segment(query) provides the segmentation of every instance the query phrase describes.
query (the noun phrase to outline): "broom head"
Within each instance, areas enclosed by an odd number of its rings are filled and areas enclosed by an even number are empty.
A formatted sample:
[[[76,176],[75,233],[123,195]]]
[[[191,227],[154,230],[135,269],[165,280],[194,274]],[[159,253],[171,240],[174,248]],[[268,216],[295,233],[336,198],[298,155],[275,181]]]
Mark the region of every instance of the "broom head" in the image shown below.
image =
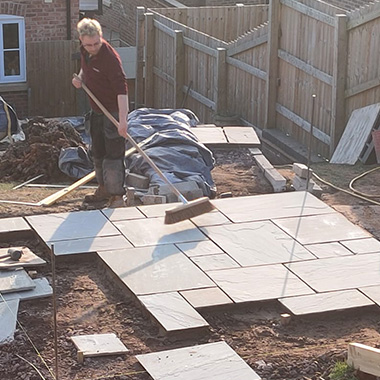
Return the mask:
[[[168,210],[166,211],[164,224],[173,224],[185,220],[190,219],[197,216],[211,211],[215,208],[207,197],[203,197],[187,203]]]

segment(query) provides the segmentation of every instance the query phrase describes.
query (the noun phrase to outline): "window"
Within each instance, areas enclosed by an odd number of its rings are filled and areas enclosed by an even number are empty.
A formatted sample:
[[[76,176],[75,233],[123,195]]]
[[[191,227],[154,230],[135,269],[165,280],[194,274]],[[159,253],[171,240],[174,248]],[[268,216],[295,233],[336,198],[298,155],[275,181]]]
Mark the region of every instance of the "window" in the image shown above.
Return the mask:
[[[23,17],[8,15],[0,15],[0,83],[13,83],[26,81],[25,45],[25,25]]]

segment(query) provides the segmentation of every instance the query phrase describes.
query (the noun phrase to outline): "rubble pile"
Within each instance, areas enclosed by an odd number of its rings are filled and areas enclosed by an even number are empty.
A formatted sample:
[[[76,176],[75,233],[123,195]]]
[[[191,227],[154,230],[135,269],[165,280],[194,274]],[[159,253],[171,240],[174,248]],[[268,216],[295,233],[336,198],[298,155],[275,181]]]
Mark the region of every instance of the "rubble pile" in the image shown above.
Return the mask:
[[[68,177],[62,173],[58,166],[58,159],[62,148],[84,146],[79,133],[74,129],[70,123],[64,122],[60,122],[54,119],[48,120],[41,117],[37,117],[30,120],[22,126],[25,136],[25,140],[16,142],[8,147],[1,157],[0,164],[0,180],[5,181],[26,181],[43,173],[41,180],[45,182],[66,180]]]

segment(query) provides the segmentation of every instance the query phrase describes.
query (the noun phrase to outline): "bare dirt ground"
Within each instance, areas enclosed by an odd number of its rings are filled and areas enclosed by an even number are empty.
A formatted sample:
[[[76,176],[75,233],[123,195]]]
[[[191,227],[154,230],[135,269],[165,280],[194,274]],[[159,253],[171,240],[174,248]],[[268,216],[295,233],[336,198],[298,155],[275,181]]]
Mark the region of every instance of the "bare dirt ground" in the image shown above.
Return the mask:
[[[261,303],[247,306],[238,310],[220,310],[202,313],[211,327],[206,335],[180,339],[174,339],[159,336],[157,327],[130,298],[105,275],[105,270],[93,254],[80,259],[65,259],[57,262],[57,318],[59,379],[68,380],[112,379],[119,380],[149,380],[149,376],[138,362],[134,355],[217,341],[224,340],[264,379],[309,380],[328,380],[331,369],[336,361],[344,360],[349,342],[358,342],[380,348],[380,316],[378,308],[347,312],[338,312],[293,319],[290,324],[285,326],[280,323],[280,314],[284,312],[276,303]],[[52,299],[21,302],[18,317],[20,322],[13,342],[0,347],[0,380],[23,380],[54,379],[54,336]],[[269,193],[273,191],[257,168],[247,150],[233,151],[215,151],[217,165],[212,173],[217,186],[217,197],[230,191],[232,196]],[[322,200],[341,212],[349,219],[367,229],[380,239],[380,207],[337,191],[321,183],[323,189]],[[128,355],[92,358],[86,359],[83,364],[78,363],[75,348],[70,339],[74,334],[115,333],[129,349]],[[83,197],[90,190],[77,190],[55,205],[47,208],[9,204],[0,204],[0,217],[22,216],[34,214],[80,210]],[[351,179],[371,167],[333,167],[327,165],[315,165],[314,170],[325,179],[345,188]],[[0,183],[0,199],[37,202],[57,190],[25,187],[12,191],[13,183]],[[47,249],[37,238],[0,242],[1,247],[26,245],[50,262]],[[363,178],[356,185],[362,192],[375,194],[380,180],[380,169]],[[44,269],[38,269],[38,275],[52,279],[51,267],[49,263]],[[290,180],[293,174],[289,168],[280,168],[280,172]]]

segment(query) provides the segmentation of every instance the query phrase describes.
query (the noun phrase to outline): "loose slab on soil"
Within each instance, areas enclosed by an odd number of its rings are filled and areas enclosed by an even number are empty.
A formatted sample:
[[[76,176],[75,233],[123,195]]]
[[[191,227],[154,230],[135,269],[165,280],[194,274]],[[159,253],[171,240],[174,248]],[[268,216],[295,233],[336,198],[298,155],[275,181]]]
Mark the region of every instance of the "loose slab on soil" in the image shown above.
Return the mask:
[[[45,265],[47,262],[35,254],[27,247],[11,247],[22,251],[22,257],[17,261],[13,260],[9,257],[2,257],[7,254],[9,248],[0,248],[0,269],[4,269],[24,267],[31,267]]]
[[[89,357],[111,355],[116,355],[128,353],[128,349],[114,333],[109,334],[102,334],[84,335],[72,336],[71,339],[78,350],[82,353],[84,357]]]
[[[19,304],[19,299],[9,301],[0,303],[0,344],[9,342],[13,340],[14,334],[16,328],[17,316]]]
[[[7,293],[32,289],[36,286],[33,281],[25,271],[21,269],[18,270],[0,271],[0,293]]]
[[[234,379],[257,380],[261,379],[244,361],[234,350],[224,342],[217,342],[194,346],[135,356],[138,360],[151,376],[155,380],[195,380],[229,380]]]
[[[15,218],[10,218],[0,219],[0,233],[17,232],[28,231],[32,230],[28,224],[23,218],[19,217],[13,217]]]
[[[16,299],[23,300],[30,300],[32,299],[48,297],[52,295],[52,288],[46,278],[40,278],[32,280],[35,286],[35,288],[28,290],[3,294],[3,299],[0,298],[0,303],[4,300],[7,301]]]

